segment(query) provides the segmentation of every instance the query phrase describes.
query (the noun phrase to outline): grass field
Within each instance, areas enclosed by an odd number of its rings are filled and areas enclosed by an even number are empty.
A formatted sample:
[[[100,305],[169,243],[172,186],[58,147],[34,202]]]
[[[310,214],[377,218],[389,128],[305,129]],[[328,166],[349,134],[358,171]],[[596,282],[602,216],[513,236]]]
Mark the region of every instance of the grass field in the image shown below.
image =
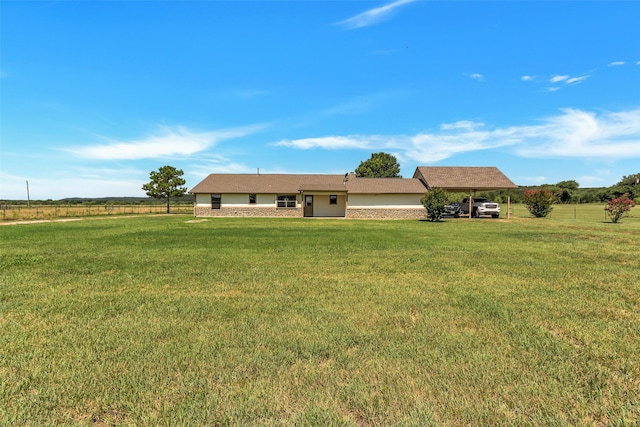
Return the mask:
[[[46,205],[35,204],[31,206],[23,205],[5,205],[3,203],[0,207],[0,221],[22,221],[45,220],[60,218],[73,218],[95,216],[129,215],[144,214],[149,214],[153,213],[162,214],[166,214],[166,205],[158,204],[148,204],[144,205],[140,204],[68,204]],[[177,203],[171,205],[171,213],[193,213],[193,203]]]
[[[640,416],[640,219],[637,215],[617,224],[605,222],[601,207],[576,218],[559,206],[548,219],[523,218],[515,207],[515,220],[447,220],[443,222],[223,218],[197,219],[187,215],[92,219],[73,222],[0,226],[0,425],[443,425],[638,425]]]

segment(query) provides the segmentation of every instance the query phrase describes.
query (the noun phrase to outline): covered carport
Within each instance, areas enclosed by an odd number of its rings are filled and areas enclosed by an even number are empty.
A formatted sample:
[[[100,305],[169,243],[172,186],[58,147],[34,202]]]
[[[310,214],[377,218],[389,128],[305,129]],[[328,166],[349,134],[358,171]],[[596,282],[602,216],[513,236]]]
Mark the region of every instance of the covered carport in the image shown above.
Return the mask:
[[[433,188],[440,188],[452,192],[463,192],[469,194],[469,213],[471,213],[471,198],[479,191],[508,190],[507,209],[507,218],[511,217],[511,190],[519,188],[496,167],[476,167],[422,166],[416,168],[413,178],[420,179],[429,190]]]

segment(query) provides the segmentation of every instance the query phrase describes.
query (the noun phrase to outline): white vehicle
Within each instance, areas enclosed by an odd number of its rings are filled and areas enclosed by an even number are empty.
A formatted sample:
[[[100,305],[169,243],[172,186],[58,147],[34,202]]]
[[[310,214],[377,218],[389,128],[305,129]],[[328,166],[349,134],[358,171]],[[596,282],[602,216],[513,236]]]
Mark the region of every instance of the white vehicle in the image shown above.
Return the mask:
[[[483,197],[473,197],[471,203],[471,216],[477,218],[481,216],[490,216],[494,218],[498,218],[500,214],[500,208],[499,204],[491,201]],[[469,198],[464,198],[460,204],[461,214],[469,214]]]

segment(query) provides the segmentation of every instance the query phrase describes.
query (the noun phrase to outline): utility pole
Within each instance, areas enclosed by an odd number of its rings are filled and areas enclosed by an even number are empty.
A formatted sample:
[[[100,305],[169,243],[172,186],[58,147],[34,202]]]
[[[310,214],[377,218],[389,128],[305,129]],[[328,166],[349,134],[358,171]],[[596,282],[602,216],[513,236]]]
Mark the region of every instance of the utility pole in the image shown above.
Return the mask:
[[[27,194],[28,208],[30,208],[30,202],[29,185],[28,180],[26,180]]]

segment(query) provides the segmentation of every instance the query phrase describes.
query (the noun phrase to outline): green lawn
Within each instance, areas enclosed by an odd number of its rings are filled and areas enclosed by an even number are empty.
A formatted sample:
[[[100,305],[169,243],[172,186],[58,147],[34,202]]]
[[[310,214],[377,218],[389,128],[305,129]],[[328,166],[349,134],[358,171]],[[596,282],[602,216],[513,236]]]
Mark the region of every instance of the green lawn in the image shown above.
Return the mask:
[[[572,207],[558,207],[550,219],[529,219],[515,207],[513,220],[447,220],[443,222],[276,219],[197,219],[181,216],[92,219],[74,222],[0,226],[0,425],[446,425],[637,425],[640,421],[640,223],[637,215],[615,224],[605,222],[602,206],[574,219]]]

